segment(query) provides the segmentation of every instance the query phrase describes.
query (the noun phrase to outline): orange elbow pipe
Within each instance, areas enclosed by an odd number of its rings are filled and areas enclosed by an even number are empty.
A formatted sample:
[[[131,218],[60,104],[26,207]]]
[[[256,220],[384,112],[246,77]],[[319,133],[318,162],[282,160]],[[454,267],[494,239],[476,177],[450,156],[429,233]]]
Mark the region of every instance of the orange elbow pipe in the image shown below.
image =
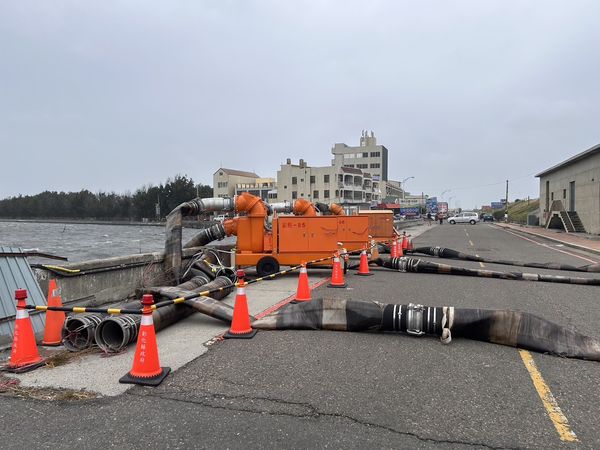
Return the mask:
[[[297,215],[309,217],[313,217],[317,215],[315,206],[312,203],[305,199],[302,198],[295,201],[293,209],[293,214]]]
[[[223,223],[224,228],[227,236],[236,235],[237,235],[238,218],[236,216],[236,218],[225,220]]]
[[[334,203],[330,205],[330,211],[335,215],[345,215],[343,208],[339,205]]]
[[[235,205],[236,212],[244,212],[249,215],[267,217],[267,208],[259,197],[253,195],[246,192],[244,192],[236,196]]]

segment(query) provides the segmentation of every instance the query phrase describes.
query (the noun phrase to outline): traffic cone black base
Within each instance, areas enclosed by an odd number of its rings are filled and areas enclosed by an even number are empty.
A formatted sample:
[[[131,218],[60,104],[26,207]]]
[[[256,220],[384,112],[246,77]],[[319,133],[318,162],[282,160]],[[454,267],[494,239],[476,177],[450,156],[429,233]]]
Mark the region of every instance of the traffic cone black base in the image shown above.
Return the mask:
[[[25,373],[45,365],[46,360],[44,358],[43,360],[36,363],[23,366],[15,367],[9,367],[9,365],[2,366],[0,369],[0,372],[5,372],[18,374],[23,373]]]
[[[228,331],[222,336],[226,339],[249,339],[253,338],[256,334],[258,330],[254,329],[252,331],[245,333],[233,333],[230,331]]]
[[[124,376],[119,379],[119,383],[126,384],[135,384],[145,386],[152,386],[154,387],[160,385],[170,372],[172,368],[166,367],[161,367],[162,371],[161,373],[153,377],[134,377],[128,373]]]
[[[368,273],[356,273],[356,275],[361,276],[371,276],[375,274],[370,272]]]
[[[339,284],[340,285],[336,284],[336,285],[329,283],[327,287],[332,288],[345,288],[347,287],[347,283]]]

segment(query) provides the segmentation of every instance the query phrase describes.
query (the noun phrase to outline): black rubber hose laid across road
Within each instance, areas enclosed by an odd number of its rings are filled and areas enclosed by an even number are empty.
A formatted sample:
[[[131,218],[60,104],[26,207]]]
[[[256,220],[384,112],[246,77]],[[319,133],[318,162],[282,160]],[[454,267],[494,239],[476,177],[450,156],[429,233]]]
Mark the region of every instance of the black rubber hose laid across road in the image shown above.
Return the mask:
[[[459,267],[427,261],[416,258],[402,257],[385,259],[377,258],[371,262],[380,266],[401,272],[426,273],[450,275],[456,275],[503,279],[546,282],[572,284],[591,285],[600,285],[600,279],[577,277],[568,277],[556,275],[516,272],[504,272],[481,269],[471,269]]]
[[[331,298],[321,298],[296,304],[289,304],[278,311],[255,321],[252,325],[255,329],[274,330],[303,329],[308,330],[403,332],[416,336],[427,335],[439,336],[444,343],[449,343],[453,337],[461,337],[504,345],[566,357],[600,361],[600,341],[544,319],[533,314],[508,310],[492,310],[446,307],[435,307],[411,304],[405,305]]]
[[[570,271],[600,273],[600,264],[596,263],[582,266],[574,266],[565,264],[546,262],[548,263],[526,262],[486,258],[457,251],[452,249],[437,246],[435,247],[419,247],[412,250],[405,250],[405,254],[422,254],[442,258],[463,260],[515,266]]]

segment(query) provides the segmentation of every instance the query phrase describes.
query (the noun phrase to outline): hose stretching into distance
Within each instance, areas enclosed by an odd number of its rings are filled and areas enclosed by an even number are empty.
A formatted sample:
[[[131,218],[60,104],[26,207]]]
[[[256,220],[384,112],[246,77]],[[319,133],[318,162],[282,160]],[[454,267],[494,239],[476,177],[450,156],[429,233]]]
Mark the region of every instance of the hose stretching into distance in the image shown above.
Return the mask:
[[[390,258],[385,260],[381,258],[374,259],[372,262],[376,265],[401,272],[424,273],[471,276],[478,277],[503,279],[533,281],[573,284],[590,285],[600,285],[600,279],[577,277],[567,277],[563,276],[531,273],[515,272],[504,272],[480,269],[471,269],[441,264],[416,258],[401,257],[399,258]]]
[[[451,249],[437,246],[435,247],[419,247],[412,250],[404,250],[408,254],[413,254],[417,253],[441,258],[465,260],[469,261],[484,262],[496,264],[547,269],[570,271],[589,272],[600,273],[600,264],[596,263],[582,266],[574,266],[566,264],[554,263],[549,262],[547,263],[525,262],[509,260],[505,260],[486,258],[474,255],[464,253]]]

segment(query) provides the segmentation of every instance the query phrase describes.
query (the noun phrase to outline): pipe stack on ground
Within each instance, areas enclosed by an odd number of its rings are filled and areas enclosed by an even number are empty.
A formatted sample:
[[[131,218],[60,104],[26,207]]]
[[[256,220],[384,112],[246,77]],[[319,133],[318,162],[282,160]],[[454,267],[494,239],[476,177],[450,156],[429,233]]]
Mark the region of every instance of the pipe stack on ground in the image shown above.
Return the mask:
[[[159,308],[152,313],[155,330],[159,331],[189,316],[198,310],[213,317],[226,321],[229,315],[223,314],[223,310],[227,311],[227,305],[220,304],[219,300],[227,296],[234,288],[233,282],[228,277],[218,277],[209,283],[199,284],[200,279],[196,277],[194,279],[175,287],[158,287],[145,289],[145,293],[151,293],[155,295],[173,299],[202,291],[222,288],[222,290],[215,293],[212,298],[200,298],[189,300],[183,304],[175,304]],[[141,315],[106,316],[95,329],[95,342],[103,351],[111,353],[122,351],[130,344],[136,341],[141,321]],[[124,304],[123,309],[134,308],[139,308],[139,301]]]

